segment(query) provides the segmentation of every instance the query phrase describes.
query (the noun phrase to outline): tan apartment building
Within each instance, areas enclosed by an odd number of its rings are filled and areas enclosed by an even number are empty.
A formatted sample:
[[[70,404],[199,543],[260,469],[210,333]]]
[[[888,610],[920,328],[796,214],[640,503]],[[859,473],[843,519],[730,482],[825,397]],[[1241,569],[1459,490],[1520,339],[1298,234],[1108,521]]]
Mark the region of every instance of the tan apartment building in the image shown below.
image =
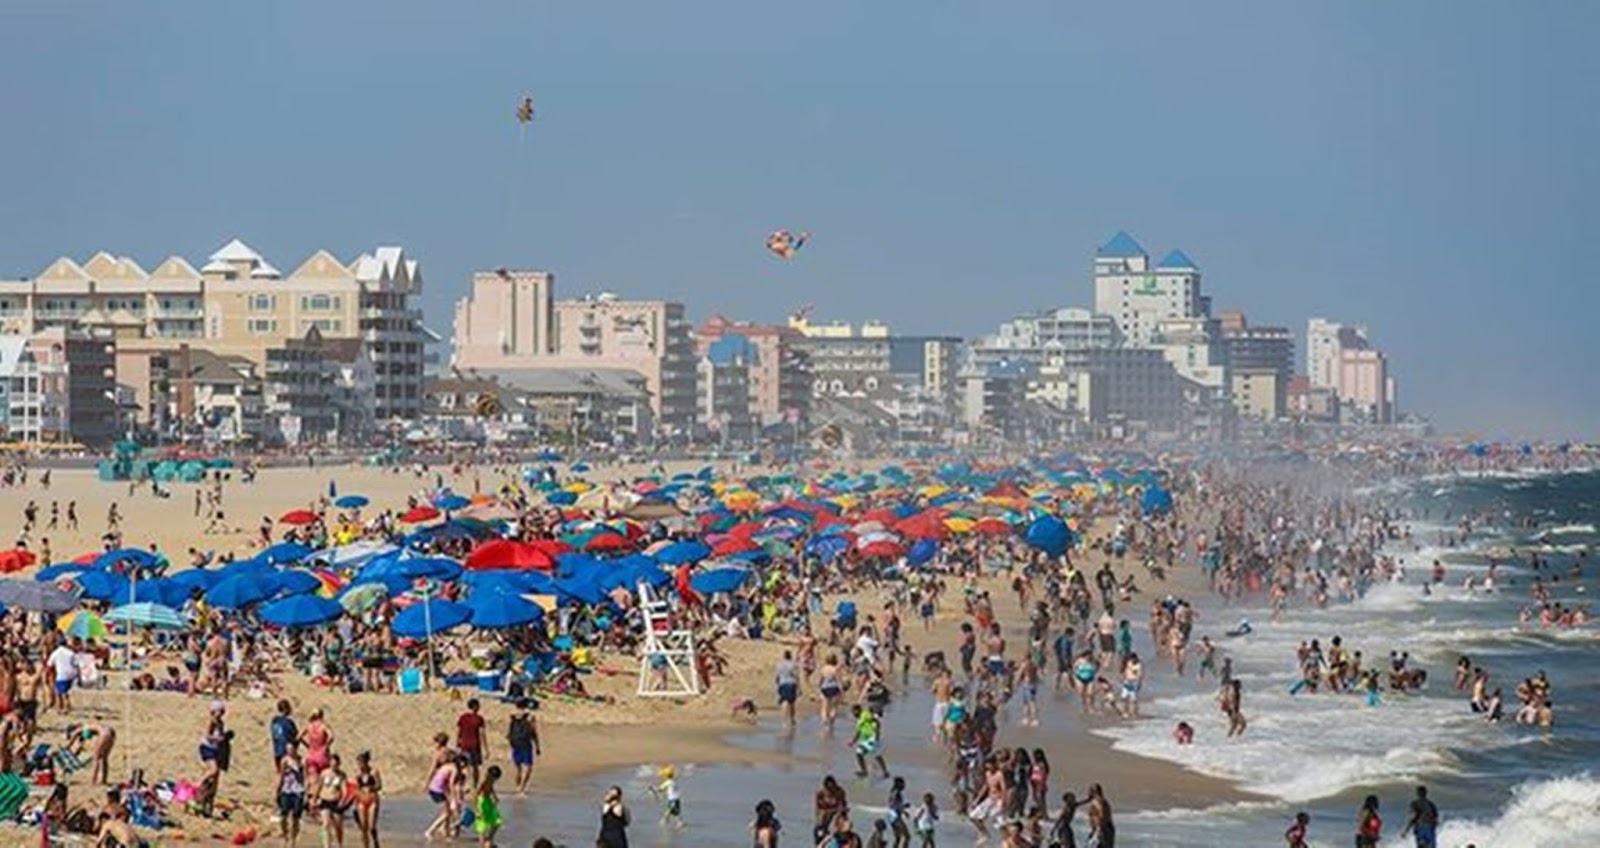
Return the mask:
[[[567,370],[574,371],[608,369],[640,373],[651,396],[651,410],[663,435],[686,435],[693,426],[696,408],[695,357],[683,304],[659,300],[624,300],[609,294],[565,301],[554,300],[554,276],[545,272],[501,270],[474,274],[470,294],[456,303],[454,326],[454,367],[463,371]]]
[[[121,343],[137,340],[137,347],[175,349],[184,343],[222,355],[243,356],[264,367],[268,351],[305,336],[314,328],[327,339],[357,339],[369,347],[376,374],[374,417],[378,422],[417,417],[421,410],[426,334],[413,298],[420,295],[423,281],[418,263],[398,247],[381,247],[346,264],[326,251],[317,251],[287,275],[237,238],[209,256],[198,270],[183,257],[170,257],[148,272],[132,259],[99,252],[82,264],[63,256],[32,280],[0,281],[0,333],[30,334],[55,327],[107,330]]]
[[[812,402],[812,372],[809,356],[801,347],[804,338],[801,332],[791,327],[733,321],[718,313],[705,321],[695,330],[696,351],[704,357],[717,342],[735,336],[743,337],[753,347],[755,354],[748,366],[752,412],[763,426],[809,421]]]

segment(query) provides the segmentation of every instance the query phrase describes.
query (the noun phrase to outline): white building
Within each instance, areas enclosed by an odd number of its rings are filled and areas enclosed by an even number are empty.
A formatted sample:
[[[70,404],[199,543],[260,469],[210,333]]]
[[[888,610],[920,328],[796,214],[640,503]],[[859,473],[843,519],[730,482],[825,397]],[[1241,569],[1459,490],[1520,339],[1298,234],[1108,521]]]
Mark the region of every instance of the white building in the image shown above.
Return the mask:
[[[1321,318],[1311,318],[1308,323],[1306,350],[1306,372],[1313,388],[1339,389],[1341,362],[1344,350],[1365,350],[1370,348],[1367,331],[1364,325],[1345,324]]]
[[[1122,338],[1115,319],[1108,315],[1095,314],[1086,309],[1067,307],[1017,317],[1000,325],[996,333],[982,337],[971,345],[971,362],[983,369],[1008,361],[1020,361],[1042,366],[1065,351],[1114,348],[1121,343]]]
[[[1127,232],[1118,232],[1110,241],[1097,250],[1094,264],[1095,312],[1114,317],[1127,343],[1136,347],[1150,346],[1157,334],[1160,322],[1167,319],[1202,318],[1210,314],[1210,300],[1201,294],[1201,275],[1195,263],[1179,250],[1172,250],[1153,267],[1144,249]]]

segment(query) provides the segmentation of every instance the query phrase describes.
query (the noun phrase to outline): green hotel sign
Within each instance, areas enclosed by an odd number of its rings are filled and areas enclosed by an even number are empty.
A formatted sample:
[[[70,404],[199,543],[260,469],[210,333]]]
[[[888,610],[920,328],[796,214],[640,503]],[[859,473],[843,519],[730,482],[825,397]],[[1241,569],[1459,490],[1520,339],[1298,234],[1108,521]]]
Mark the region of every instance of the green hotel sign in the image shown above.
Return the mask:
[[[1156,277],[1152,275],[1149,275],[1144,277],[1135,289],[1132,294],[1141,295],[1158,296],[1163,294]]]

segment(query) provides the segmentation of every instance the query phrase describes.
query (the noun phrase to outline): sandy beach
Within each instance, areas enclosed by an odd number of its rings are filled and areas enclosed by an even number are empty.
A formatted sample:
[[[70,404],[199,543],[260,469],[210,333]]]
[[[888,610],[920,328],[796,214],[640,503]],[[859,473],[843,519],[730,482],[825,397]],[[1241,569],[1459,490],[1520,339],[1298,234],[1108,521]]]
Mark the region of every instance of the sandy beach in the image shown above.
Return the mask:
[[[544,749],[532,782],[535,793],[564,793],[581,777],[652,762],[765,764],[793,760],[779,751],[732,743],[729,737],[780,733],[771,673],[784,642],[722,640],[730,675],[717,678],[709,695],[685,700],[638,698],[635,659],[608,655],[587,681],[591,691],[615,700],[602,704],[546,699],[538,713]],[[108,509],[115,502],[122,513],[126,546],[156,545],[182,570],[190,547],[247,556],[259,547],[259,522],[311,503],[335,480],[339,493],[360,493],[372,499],[371,509],[403,507],[406,496],[433,487],[435,471],[458,492],[491,492],[503,481],[488,468],[468,469],[458,476],[445,467],[418,477],[413,472],[349,466],[264,469],[254,484],[227,483],[224,504],[231,533],[206,534],[206,519],[195,515],[195,486],[173,483],[171,498],[155,498],[145,486],[130,495],[128,484],[100,482],[88,471],[54,470],[49,490],[40,487],[36,470],[28,485],[5,493],[0,529],[14,539],[21,528],[23,504],[32,499],[48,517],[51,502],[76,502],[80,528],[36,531],[30,545],[37,551],[48,543],[57,562],[100,548]],[[452,732],[465,697],[458,692],[415,695],[352,694],[321,688],[292,670],[278,677],[299,718],[321,707],[335,736],[334,747],[349,761],[357,751],[371,751],[389,796],[420,797],[424,792],[433,733]],[[125,776],[129,767],[142,767],[150,780],[198,778],[202,769],[196,750],[206,723],[208,699],[172,693],[126,691],[126,674],[113,669],[104,689],[79,692],[72,717],[47,712],[39,722],[44,739],[58,735],[68,722],[88,718],[116,727],[119,736],[112,762],[114,776]],[[1251,798],[1224,781],[1112,749],[1108,741],[1088,732],[1098,719],[1068,721],[1076,731],[1044,733],[1007,726],[1004,744],[1045,748],[1074,785],[1098,780],[1123,807],[1204,806]],[[244,805],[235,822],[187,821],[189,831],[227,836],[248,820],[265,827],[274,782],[268,730],[274,699],[236,696],[228,704],[228,724],[236,733],[233,768],[225,777],[218,797]],[[909,622],[904,636],[919,654],[932,650],[954,651],[961,615],[947,602],[931,632]],[[995,607],[1010,639],[1020,638],[1024,622],[1009,589],[994,581]],[[507,705],[486,699],[491,761],[503,761]],[[730,717],[730,703],[749,697],[762,706],[763,718],[755,729]],[[1200,599],[1199,574],[1181,571],[1159,590]],[[600,483],[649,473],[643,465],[591,470],[587,478]],[[814,701],[802,698],[800,734],[816,734]],[[925,751],[897,752],[897,756],[931,763],[942,754],[930,743]],[[871,594],[856,597],[864,612],[882,604]],[[1075,704],[1063,698],[1045,708],[1076,711]],[[921,673],[912,673],[909,688],[924,688]],[[177,662],[157,659],[151,667]]]

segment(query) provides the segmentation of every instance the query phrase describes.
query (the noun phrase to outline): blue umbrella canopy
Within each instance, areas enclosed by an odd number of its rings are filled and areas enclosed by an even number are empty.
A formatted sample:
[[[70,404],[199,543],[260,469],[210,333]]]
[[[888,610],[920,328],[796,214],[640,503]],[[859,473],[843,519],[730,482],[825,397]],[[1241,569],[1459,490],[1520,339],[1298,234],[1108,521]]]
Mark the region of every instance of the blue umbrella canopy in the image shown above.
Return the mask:
[[[283,571],[276,574],[271,578],[275,584],[274,594],[281,596],[298,595],[316,591],[321,588],[321,581],[310,573],[303,571]]]
[[[297,542],[286,541],[277,543],[265,549],[251,559],[270,565],[277,565],[300,562],[310,556],[314,551],[313,547]]]
[[[1046,515],[1037,519],[1026,529],[1025,540],[1029,545],[1053,557],[1062,556],[1071,546],[1075,535],[1059,517]]]
[[[296,595],[269,603],[261,609],[259,615],[264,622],[281,627],[290,628],[312,627],[330,622],[344,614],[344,609],[338,602],[315,595]]]
[[[208,590],[205,596],[206,602],[212,606],[222,609],[239,609],[261,602],[271,596],[277,589],[277,583],[269,573],[254,572],[256,573],[238,573],[221,581]]]
[[[529,624],[541,620],[544,616],[543,608],[516,595],[507,593],[476,591],[465,603],[471,610],[471,623],[477,629],[502,629]]]
[[[718,568],[695,574],[690,579],[690,586],[697,592],[707,595],[734,591],[745,584],[753,574],[749,571],[741,568]]]
[[[932,539],[924,538],[915,542],[907,553],[907,563],[912,566],[921,566],[932,560],[938,550],[938,543]]]
[[[671,543],[652,554],[657,561],[672,566],[695,562],[705,559],[711,555],[711,549],[702,542],[691,540]]]
[[[41,582],[54,582],[89,570],[91,566],[73,562],[62,562],[47,566],[36,573],[34,579]]]
[[[1142,511],[1149,515],[1162,515],[1170,512],[1173,507],[1173,500],[1171,494],[1166,490],[1158,488],[1151,488],[1146,491],[1142,497],[1141,502]]]
[[[554,505],[562,506],[574,504],[578,497],[576,493],[562,490],[549,493],[546,497],[548,503]]]
[[[454,560],[444,557],[422,556],[384,558],[369,565],[360,572],[358,579],[363,582],[393,576],[397,576],[408,580],[423,578],[449,581],[459,578],[463,570],[461,565]]]
[[[94,569],[77,575],[73,580],[80,588],[83,597],[99,601],[120,601],[127,602],[129,598],[129,581],[120,575],[109,571]]]
[[[132,588],[134,601],[171,607],[181,607],[189,597],[190,587],[164,578],[138,581]],[[127,601],[125,596],[111,600]]]
[[[397,615],[391,625],[393,632],[399,636],[409,638],[424,638],[432,634],[448,630],[468,622],[473,614],[472,608],[464,604],[438,599],[430,599],[425,602],[412,605]]]
[[[148,551],[136,548],[123,548],[106,552],[96,557],[93,564],[96,568],[106,569],[118,566],[125,568],[147,568],[155,566],[160,560],[156,555]]]
[[[186,593],[195,589],[206,590],[220,582],[221,576],[219,572],[215,570],[200,568],[196,568],[179,572],[166,579],[169,584],[180,586],[185,589]]]
[[[447,494],[435,499],[432,504],[437,508],[443,510],[458,510],[463,509],[471,505],[470,499],[456,494]]]
[[[335,506],[344,509],[358,509],[367,506],[370,502],[369,498],[359,495],[351,494],[339,497],[334,502]]]

